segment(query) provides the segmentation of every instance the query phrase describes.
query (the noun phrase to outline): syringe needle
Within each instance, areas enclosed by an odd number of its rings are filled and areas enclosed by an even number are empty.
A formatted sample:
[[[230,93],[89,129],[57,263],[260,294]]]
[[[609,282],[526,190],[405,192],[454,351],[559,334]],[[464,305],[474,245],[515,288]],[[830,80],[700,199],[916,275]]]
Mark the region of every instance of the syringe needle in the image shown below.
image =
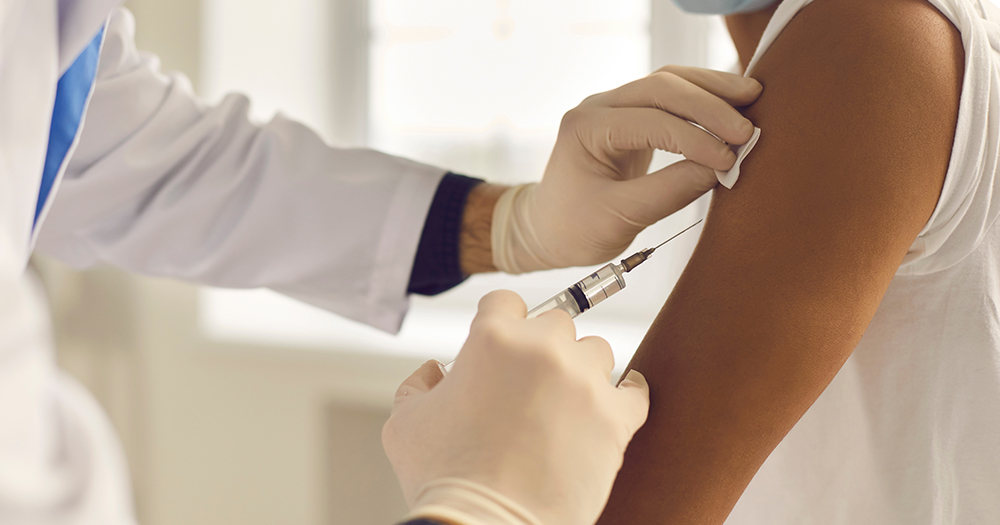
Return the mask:
[[[654,248],[642,250],[624,259],[618,264],[611,262],[528,312],[527,317],[532,318],[554,309],[561,309],[573,318],[589,310],[625,288],[625,282],[622,272],[627,273],[649,258],[652,252],[701,223],[703,219],[691,225]],[[450,373],[454,361],[442,367],[445,373]]]
[[[705,219],[700,219],[700,220],[671,237],[663,242],[657,246],[646,251],[650,254],[659,248],[678,237],[696,226],[701,223]]]
[[[703,219],[691,225],[654,248],[646,249],[637,252],[621,261],[621,269],[627,273],[632,271],[635,268],[650,258],[654,251],[701,223]]]

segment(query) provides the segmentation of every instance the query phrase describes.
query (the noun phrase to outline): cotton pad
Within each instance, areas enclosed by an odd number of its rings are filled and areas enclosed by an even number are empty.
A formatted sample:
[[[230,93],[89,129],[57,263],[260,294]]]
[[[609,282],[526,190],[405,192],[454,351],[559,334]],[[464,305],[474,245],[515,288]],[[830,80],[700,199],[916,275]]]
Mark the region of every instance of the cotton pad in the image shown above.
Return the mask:
[[[716,170],[715,173],[720,183],[728,189],[732,189],[739,177],[741,164],[753,149],[757,143],[761,134],[761,129],[755,127],[751,139],[746,143],[740,146],[732,145],[731,147],[737,156],[737,160],[732,168],[726,172]]]

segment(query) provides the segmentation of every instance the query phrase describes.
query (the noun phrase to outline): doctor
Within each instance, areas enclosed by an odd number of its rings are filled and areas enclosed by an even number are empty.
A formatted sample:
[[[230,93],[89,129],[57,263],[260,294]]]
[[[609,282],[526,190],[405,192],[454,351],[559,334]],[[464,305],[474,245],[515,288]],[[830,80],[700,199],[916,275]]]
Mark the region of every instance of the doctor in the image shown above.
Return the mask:
[[[749,140],[753,126],[730,106],[750,104],[761,92],[760,84],[737,76],[677,67],[588,99],[567,114],[542,183],[515,188],[500,187],[369,150],[330,147],[308,128],[279,116],[262,126],[247,120],[248,100],[235,95],[212,107],[196,99],[185,77],[160,73],[157,59],[134,48],[132,16],[113,0],[0,0],[0,523],[92,523],[105,525],[134,523],[126,466],[112,429],[91,396],[55,368],[44,304],[23,270],[34,248],[78,267],[104,262],[141,273],[228,287],[266,287],[393,333],[400,327],[410,293],[434,294],[456,285],[470,274],[499,270],[514,273],[603,262],[620,253],[640,230],[682,207],[715,185],[713,169],[728,169],[736,159],[726,144],[687,121],[694,121],[730,144]],[[486,296],[453,372],[443,379],[436,365],[424,365],[401,388],[383,439],[416,517],[455,523],[592,523],[603,505],[631,434],[643,423],[648,402],[644,379],[634,374],[617,389],[607,383],[613,362],[607,343],[597,338],[576,339],[571,320],[557,312],[525,321],[525,303],[508,291]],[[653,148],[683,153],[690,159],[646,176]]]

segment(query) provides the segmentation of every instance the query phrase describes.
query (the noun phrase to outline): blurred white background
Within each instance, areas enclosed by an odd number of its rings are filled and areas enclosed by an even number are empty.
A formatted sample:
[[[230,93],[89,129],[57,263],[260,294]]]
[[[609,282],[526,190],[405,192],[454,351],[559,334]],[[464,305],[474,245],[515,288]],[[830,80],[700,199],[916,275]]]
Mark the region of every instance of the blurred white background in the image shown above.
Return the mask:
[[[127,275],[109,268],[77,272],[41,258],[35,263],[51,292],[61,364],[85,383],[106,407],[121,435],[132,467],[140,522],[147,524],[259,524],[393,523],[405,510],[378,438],[396,385],[426,358],[450,359],[460,348],[479,297],[496,287],[514,289],[533,305],[588,273],[584,268],[523,277],[479,276],[441,297],[415,299],[401,335],[394,338],[266,291],[201,290],[182,284]],[[130,0],[126,4],[136,15],[139,47],[161,55],[165,69],[184,71],[208,101],[235,90],[250,96],[255,117],[267,121],[277,110],[311,125],[332,142],[370,146],[466,174],[508,183],[536,180],[542,173],[562,115],[589,94],[614,88],[669,63],[733,69],[737,59],[719,18],[683,16],[668,0]],[[600,309],[577,320],[581,334],[599,334],[611,340],[620,367],[625,364],[672,287],[697,237],[696,233],[679,239],[628,279],[630,287]],[[698,219],[706,204],[702,200],[639,236],[635,248],[652,245]],[[660,154],[653,163],[661,166],[676,159]]]

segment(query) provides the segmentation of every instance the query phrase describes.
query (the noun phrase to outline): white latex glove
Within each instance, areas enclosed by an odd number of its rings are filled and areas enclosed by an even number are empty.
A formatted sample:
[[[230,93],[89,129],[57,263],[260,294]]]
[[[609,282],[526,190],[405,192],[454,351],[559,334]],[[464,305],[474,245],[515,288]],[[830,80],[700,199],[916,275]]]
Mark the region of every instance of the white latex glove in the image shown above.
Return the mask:
[[[512,273],[603,263],[622,253],[641,230],[688,205],[718,183],[714,170],[729,170],[737,158],[728,144],[741,145],[750,140],[755,127],[732,106],[748,106],[758,98],[763,89],[757,81],[737,75],[696,68],[668,66],[647,77],[610,91],[589,97],[563,117],[558,137],[541,183],[512,187],[498,201],[493,215],[492,242],[494,265],[501,271]],[[688,159],[647,175],[654,148],[680,154]]]
[[[565,312],[553,311],[527,321],[525,302],[514,292],[497,291],[482,298],[469,337],[449,374],[444,376],[437,361],[428,362],[403,383],[397,392],[394,410],[383,431],[383,444],[415,517],[435,518],[458,524],[506,524],[589,525],[595,523],[607,501],[627,444],[646,419],[649,401],[646,380],[637,372],[631,372],[617,388],[608,381],[614,362],[609,344],[601,338],[587,337],[577,341],[574,324]]]

